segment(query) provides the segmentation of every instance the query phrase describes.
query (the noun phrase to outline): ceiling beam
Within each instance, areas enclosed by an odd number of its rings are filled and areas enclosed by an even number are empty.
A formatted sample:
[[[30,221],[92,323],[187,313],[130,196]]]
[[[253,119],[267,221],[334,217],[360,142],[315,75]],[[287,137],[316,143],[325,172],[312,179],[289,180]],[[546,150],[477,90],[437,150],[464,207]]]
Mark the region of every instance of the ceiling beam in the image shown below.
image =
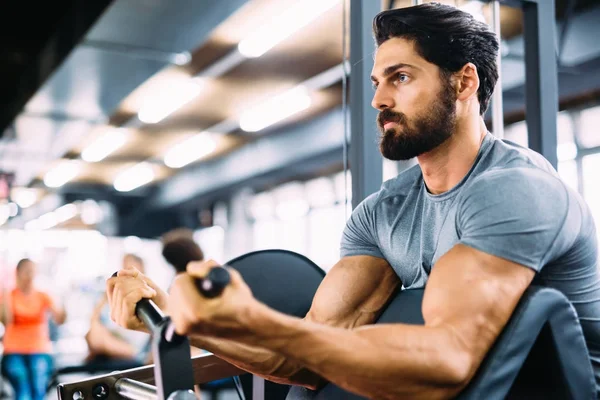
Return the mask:
[[[252,178],[287,168],[294,170],[307,159],[342,148],[344,132],[341,107],[305,123],[295,125],[280,133],[266,136],[256,140],[229,154],[213,161],[197,164],[170,178],[157,188],[156,193],[141,204],[140,209],[153,210],[173,207],[188,202],[229,186],[245,184]],[[374,131],[373,141],[376,142],[376,135]]]

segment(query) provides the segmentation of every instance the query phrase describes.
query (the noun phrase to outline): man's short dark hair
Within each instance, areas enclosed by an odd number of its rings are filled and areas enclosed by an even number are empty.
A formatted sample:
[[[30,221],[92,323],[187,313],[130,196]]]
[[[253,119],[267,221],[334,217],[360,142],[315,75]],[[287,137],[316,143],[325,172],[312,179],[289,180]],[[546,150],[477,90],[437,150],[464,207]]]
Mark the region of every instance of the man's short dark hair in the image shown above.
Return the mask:
[[[404,38],[414,42],[416,50],[421,57],[439,67],[444,78],[458,71],[466,64],[470,62],[476,66],[480,82],[478,93],[478,98],[480,105],[480,115],[484,116],[498,78],[498,69],[496,59],[499,49],[498,38],[489,28],[486,24],[478,21],[470,14],[454,7],[437,3],[427,3],[421,5],[385,11],[378,14],[373,21],[373,33],[378,46],[391,38]]]

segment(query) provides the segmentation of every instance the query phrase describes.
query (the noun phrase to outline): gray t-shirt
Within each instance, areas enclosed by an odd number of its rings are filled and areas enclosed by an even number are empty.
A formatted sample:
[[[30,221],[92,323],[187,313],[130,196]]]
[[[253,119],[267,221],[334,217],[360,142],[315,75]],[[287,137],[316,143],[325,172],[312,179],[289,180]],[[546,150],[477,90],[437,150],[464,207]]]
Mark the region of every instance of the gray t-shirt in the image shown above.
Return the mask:
[[[600,389],[600,278],[597,265],[597,240],[594,222],[590,210],[579,194],[565,185],[551,166],[540,154],[507,141],[498,139],[487,133],[475,162],[468,174],[454,188],[440,195],[433,195],[428,192],[418,164],[383,184],[381,190],[365,199],[353,212],[342,237],[341,256],[368,255],[386,259],[395,271],[406,289],[425,287],[432,267],[438,259],[455,245],[460,243],[529,267],[537,272],[534,283],[559,290],[572,302],[579,316],[595,372],[597,385]]]

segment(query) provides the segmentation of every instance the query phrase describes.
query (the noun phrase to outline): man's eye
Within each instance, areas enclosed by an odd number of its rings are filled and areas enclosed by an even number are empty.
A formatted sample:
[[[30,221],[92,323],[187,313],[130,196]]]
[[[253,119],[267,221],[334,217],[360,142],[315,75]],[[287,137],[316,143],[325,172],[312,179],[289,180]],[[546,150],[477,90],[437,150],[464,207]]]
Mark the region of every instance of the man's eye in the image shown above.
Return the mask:
[[[378,84],[376,83],[372,83],[372,86],[373,90],[376,90],[378,86]]]
[[[398,82],[403,83],[407,81],[408,79],[408,75],[403,74],[399,74],[396,79]]]

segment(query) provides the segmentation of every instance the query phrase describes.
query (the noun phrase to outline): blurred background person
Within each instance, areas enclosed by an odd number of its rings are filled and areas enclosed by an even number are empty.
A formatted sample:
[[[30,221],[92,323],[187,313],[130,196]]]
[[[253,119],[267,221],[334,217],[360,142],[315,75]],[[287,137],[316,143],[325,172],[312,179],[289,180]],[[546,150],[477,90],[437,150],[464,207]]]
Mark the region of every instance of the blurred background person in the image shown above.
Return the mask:
[[[90,327],[85,337],[89,352],[86,362],[91,363],[102,363],[114,361],[119,361],[132,362],[136,364],[142,365],[148,362],[148,357],[150,348],[149,343],[150,338],[148,334],[125,329],[119,326],[112,321],[110,317],[110,309],[107,302],[106,293],[103,293],[93,310],[90,321]],[[133,254],[126,254],[123,258],[123,268],[132,267],[143,273],[145,272],[144,263],[142,259],[138,256]]]
[[[16,287],[10,291],[3,289],[1,312],[1,318],[6,327],[4,339],[4,355],[2,359],[2,372],[11,384],[14,391],[14,398],[18,400],[40,400],[44,399],[47,386],[53,370],[52,347],[49,332],[48,314],[50,314],[55,323],[59,325],[65,322],[66,316],[65,310],[54,302],[48,294],[38,290],[34,286],[34,281],[36,274],[36,264],[29,259],[23,259],[18,262],[16,269]]]

